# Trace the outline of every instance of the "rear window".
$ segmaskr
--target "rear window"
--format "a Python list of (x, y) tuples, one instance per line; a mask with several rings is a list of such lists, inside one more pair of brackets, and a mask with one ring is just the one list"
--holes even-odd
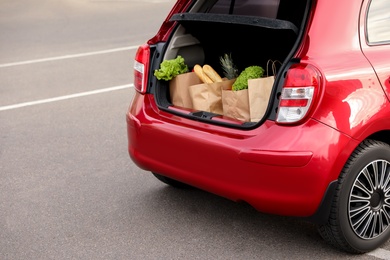
[(369, 7), (367, 18), (367, 30), (368, 40), (370, 44), (374, 44), (389, 43), (390, 41), (390, 6), (388, 1), (378, 0), (372, 0)]
[(251, 0), (236, 1), (228, 0), (220, 0), (216, 2), (216, 3), (210, 11), (210, 13), (243, 15), (259, 16), (276, 19), (279, 6), (279, 0), (263, 0), (265, 1)]
[(306, 5), (308, 1), (306, 0), (216, 0), (215, 2), (207, 0), (206, 5), (210, 7), (205, 10), (200, 11), (203, 12), (219, 14), (227, 14), (247, 16), (255, 16), (288, 21), (292, 23), (299, 28), (302, 24), (302, 19), (304, 15)]

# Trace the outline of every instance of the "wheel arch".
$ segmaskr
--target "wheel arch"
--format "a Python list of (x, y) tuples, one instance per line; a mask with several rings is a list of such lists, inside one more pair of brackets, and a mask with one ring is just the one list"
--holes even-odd
[(381, 134), (369, 137), (385, 138), (381, 140), (369, 138), (362, 141), (352, 154), (339, 178), (333, 203), (328, 222), (319, 226), (318, 230), (323, 238), (331, 244), (343, 250), (353, 253), (362, 253), (370, 251), (377, 248), (388, 240), (390, 236), (390, 232), (388, 228), (390, 225), (390, 218), (378, 216), (387, 214), (389, 207), (388, 201), (389, 195), (387, 191), (390, 177), (388, 169), (390, 158), (390, 145), (383, 140), (389, 139)]
[[(386, 143), (390, 145), (390, 130), (383, 130), (372, 134), (366, 138), (364, 139), (367, 140), (367, 139), (379, 141)], [(363, 139), (362, 143), (364, 141)]]
[[(325, 192), (321, 202), (316, 212), (311, 216), (305, 219), (316, 224), (322, 224), (326, 223), (328, 219), (330, 214), (331, 206), (332, 199), (335, 194), (335, 190), (337, 186), (337, 182), (340, 175), (342, 171), (337, 172), (337, 179), (329, 183), (329, 184)], [(351, 152), (347, 159), (343, 164), (347, 163), (348, 159), (359, 146), (361, 144), (367, 140), (371, 140), (380, 141), (386, 143), (390, 145), (390, 130), (382, 130), (368, 136), (363, 140), (356, 145), (356, 146)]]

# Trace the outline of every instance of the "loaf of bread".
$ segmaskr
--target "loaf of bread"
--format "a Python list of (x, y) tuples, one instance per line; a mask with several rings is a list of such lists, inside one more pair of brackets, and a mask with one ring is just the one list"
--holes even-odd
[(218, 73), (209, 65), (205, 64), (203, 67), (203, 72), (214, 82), (222, 82), (222, 79)]
[(200, 79), (203, 83), (213, 83), (213, 82), (210, 77), (206, 75), (202, 67), (198, 64), (197, 63), (194, 67), (194, 71), (196, 74)]

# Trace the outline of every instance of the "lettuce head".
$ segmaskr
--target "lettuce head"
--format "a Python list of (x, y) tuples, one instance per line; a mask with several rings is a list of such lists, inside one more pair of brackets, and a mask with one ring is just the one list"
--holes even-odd
[(248, 88), (248, 80), (251, 79), (261, 78), (262, 77), (264, 73), (264, 69), (262, 67), (258, 66), (250, 66), (245, 69), (245, 70), (241, 72), (232, 86), (232, 90), (236, 91), (246, 89)]
[(160, 64), (160, 68), (159, 70), (155, 70), (154, 75), (159, 80), (163, 80), (168, 81), (172, 79), (176, 76), (180, 74), (188, 72), (188, 66), (186, 65), (183, 57), (179, 55), (177, 58), (169, 60), (165, 60)]

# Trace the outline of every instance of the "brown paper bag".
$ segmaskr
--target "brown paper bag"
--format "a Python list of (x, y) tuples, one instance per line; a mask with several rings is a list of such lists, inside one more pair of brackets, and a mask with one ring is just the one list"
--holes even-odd
[(193, 108), (192, 100), (189, 93), (189, 86), (194, 85), (202, 83), (198, 76), (193, 72), (187, 72), (189, 73), (185, 73), (178, 75), (172, 79), (169, 83), (169, 85), (171, 101), (173, 105), (182, 107), (187, 108)]
[(249, 102), (248, 93), (248, 89), (241, 90), (235, 91), (231, 90), (231, 86), (230, 88), (223, 88), (222, 93), (223, 115), (229, 117), (245, 122), (250, 120)]
[(268, 105), (275, 77), (273, 75), (268, 77), (260, 78), (256, 79), (252, 79), (248, 80), (248, 94), (249, 98), (250, 116), (250, 122), (257, 122), (261, 120), (264, 115)]
[[(257, 122), (261, 120), (265, 113), (267, 108), (274, 83), (275, 79), (275, 76), (277, 72), (277, 64), (282, 65), (281, 61), (275, 60), (268, 60), (266, 69), (267, 71), (266, 76), (261, 78), (248, 80), (248, 89), (250, 112), (250, 122)], [(269, 72), (271, 66), (272, 72), (272, 76)]]
[(223, 115), (222, 100), (222, 88), (231, 88), (232, 84), (234, 83), (235, 79), (231, 80), (223, 80), (222, 82), (218, 82), (205, 84), (206, 83), (195, 85), (190, 86), (189, 91), (192, 101), (193, 105), (193, 109), (210, 112)]

